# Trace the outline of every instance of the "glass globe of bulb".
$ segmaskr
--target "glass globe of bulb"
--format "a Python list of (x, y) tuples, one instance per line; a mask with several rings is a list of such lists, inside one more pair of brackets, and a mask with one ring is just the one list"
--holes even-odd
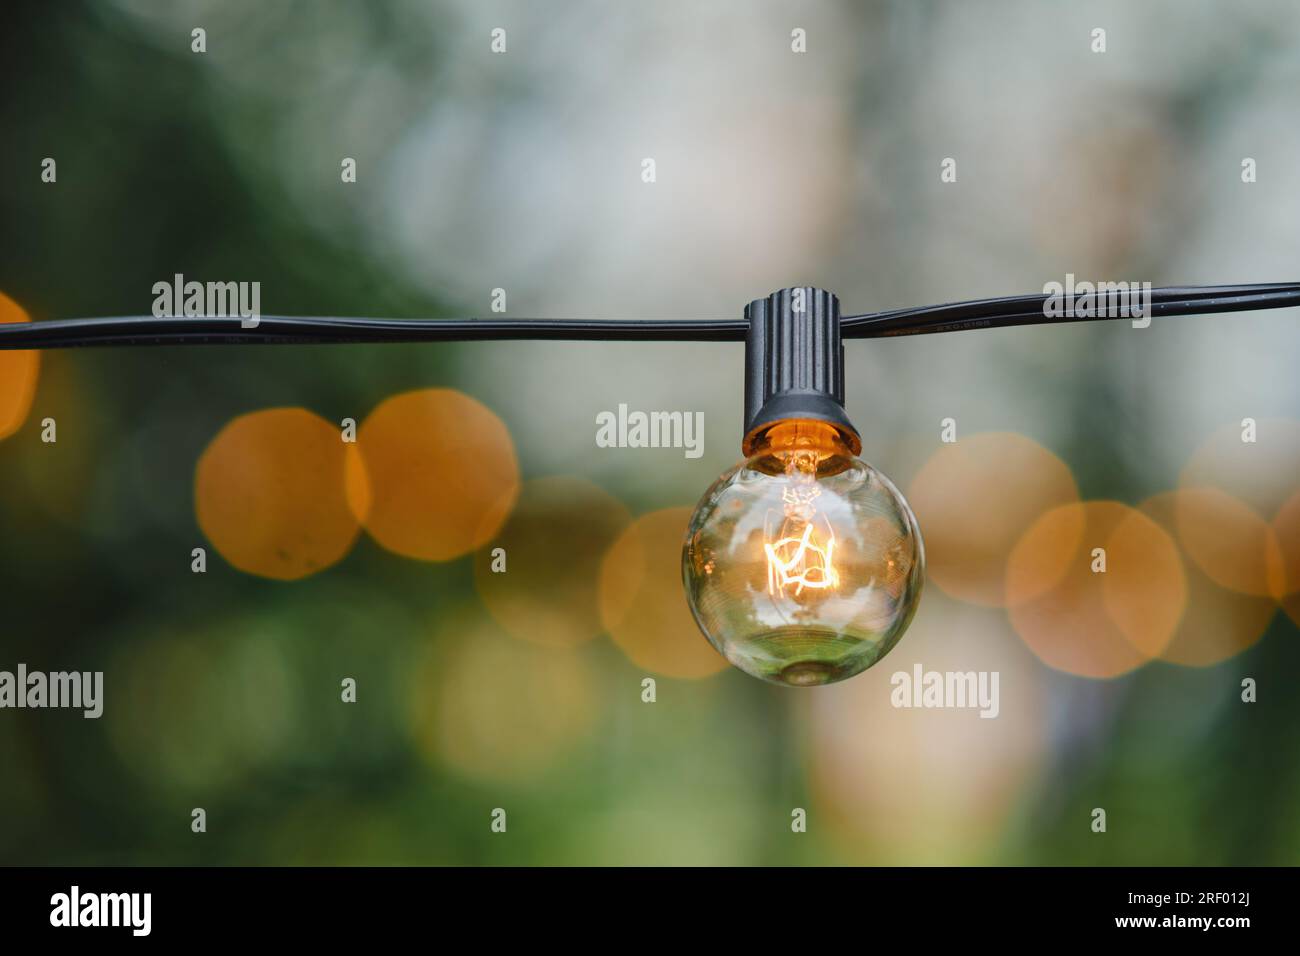
[(924, 552), (916, 519), (901, 494), (884, 475), (854, 455), (843, 433), (833, 425), (811, 420), (778, 421), (753, 438), (751, 457), (724, 473), (703, 496), (690, 519), (683, 551), (683, 574), (689, 606), (706, 639), (735, 666), (753, 676), (780, 684), (806, 686), (833, 683), (855, 675), (876, 663), (898, 642), (916, 610), (924, 576)]

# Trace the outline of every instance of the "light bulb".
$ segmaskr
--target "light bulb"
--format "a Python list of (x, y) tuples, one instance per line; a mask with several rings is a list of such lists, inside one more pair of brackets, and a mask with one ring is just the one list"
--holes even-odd
[(708, 641), (735, 666), (750, 675), (781, 684), (804, 686), (832, 683), (856, 675), (881, 659), (899, 640), (915, 613), (924, 579), (924, 553), (917, 522), (904, 498), (887, 478), (858, 457), (862, 442), (844, 410), (844, 362), (838, 299), (812, 286), (783, 289), (747, 305), (745, 429), (741, 447), (746, 459), (722, 475), (705, 494), (690, 519), (683, 550), (683, 576), (689, 607)]
[(914, 516), (900, 493), (885, 476), (855, 456), (836, 427), (822, 422), (795, 420), (774, 423), (756, 439), (752, 456), (723, 474), (705, 494), (689, 523), (683, 555), (683, 572), (689, 606), (706, 638), (730, 663), (748, 674), (778, 683), (804, 686), (830, 683), (853, 676), (874, 664), (898, 642), (916, 610), (924, 574), (923, 547)]

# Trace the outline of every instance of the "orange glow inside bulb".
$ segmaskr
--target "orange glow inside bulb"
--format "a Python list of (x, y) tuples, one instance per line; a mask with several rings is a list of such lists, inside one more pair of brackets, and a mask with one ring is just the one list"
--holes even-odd
[(834, 565), (834, 533), (828, 530), (824, 544), (814, 538), (815, 527), (813, 523), (805, 522), (801, 536), (787, 535), (773, 542), (765, 542), (764, 546), (768, 561), (768, 594), (786, 594), (790, 588), (796, 596), (802, 596), (804, 589), (833, 589), (839, 584), (839, 577)]
[(769, 454), (779, 466), (786, 483), (782, 491), (782, 514), (769, 516), (763, 546), (767, 561), (768, 593), (775, 597), (807, 598), (806, 591), (816, 592), (833, 590), (839, 585), (840, 577), (835, 565), (836, 536), (825, 515), (817, 511), (817, 499), (822, 494), (818, 482), (819, 467), (826, 460), (846, 452), (844, 441), (835, 428), (822, 422), (804, 421), (778, 422), (762, 436), (759, 454)]

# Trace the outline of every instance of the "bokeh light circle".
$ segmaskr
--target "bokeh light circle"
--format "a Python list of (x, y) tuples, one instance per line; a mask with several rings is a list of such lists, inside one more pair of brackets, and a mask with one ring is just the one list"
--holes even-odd
[(418, 743), (426, 755), (466, 776), (492, 783), (525, 780), (545, 771), (594, 727), (597, 710), (596, 678), (580, 651), (547, 649), (510, 640), (491, 622), (468, 610), (457, 610), (440, 619), (434, 646), (413, 669), (410, 690), (411, 720)]
[(112, 686), (105, 693), (121, 692), (105, 709), (104, 720), (111, 744), (122, 764), (147, 784), (147, 792), (220, 794), (241, 788), (253, 774), (268, 772), (285, 760), (296, 732), (300, 701), (298, 690), (280, 649), (250, 626), (228, 627), (188, 632), (173, 630), (120, 646), (112, 660)]
[[(907, 637), (883, 664), (847, 682), (822, 689), (806, 698), (810, 789), (816, 804), (817, 817), (828, 830), (827, 846), (846, 862), (865, 858), (883, 864), (942, 865), (992, 862), (1017, 814), (1027, 786), (1038, 776), (1050, 749), (1052, 724), (1041, 668), (1011, 635), (1005, 615), (941, 597), (922, 605)], [(929, 708), (910, 706), (917, 673), (969, 675), (992, 695), (992, 678), (997, 675), (996, 710), (982, 711), (983, 705)]]
[(688, 679), (708, 677), (729, 667), (727, 661), (715, 651), (700, 631), (688, 607), (681, 575), (681, 551), (692, 508), (678, 507), (643, 514), (626, 529), (609, 550), (602, 563), (600, 579), (600, 609), (602, 622), (616, 645), (638, 666), (659, 675)]
[(513, 637), (552, 647), (575, 646), (603, 633), (599, 611), (598, 584), (603, 557), (632, 518), (624, 504), (590, 481), (574, 477), (547, 477), (526, 482), (504, 527), (474, 559), (475, 588), (491, 616)]
[(195, 511), (200, 528), (219, 553), (233, 566), (248, 573), (281, 580), (300, 579), (332, 565), (347, 554), (359, 533), (357, 509), (359, 475), (353, 447), (342, 440), (340, 429), (303, 408), (275, 408), (244, 415), (229, 422), (208, 445), (197, 463), (195, 478)]
[(1247, 426), (1238, 422), (1223, 425), (1210, 434), (1189, 457), (1179, 476), (1179, 487), (1217, 487), (1242, 501), (1260, 514), (1271, 518), (1284, 503), (1299, 490), (1297, 483), (1300, 479), (1300, 421), (1282, 418), (1261, 418), (1254, 422), (1247, 436)]
[(369, 506), (363, 525), (380, 546), (403, 556), (430, 561), (447, 561), (472, 552), (490, 541), (507, 517), (519, 490), (519, 473), (514, 444), (505, 425), (489, 408), (459, 391), (448, 389), (424, 389), (394, 395), (377, 406), (359, 427), (357, 442), (368, 478)]
[(983, 606), (1002, 606), (1008, 598), (1027, 599), (1053, 583), (1049, 579), (1030, 587), (1028, 579), (1022, 581), (1019, 594), (1006, 587), (1006, 565), (1012, 549), (1026, 529), (1047, 510), (1079, 500), (1077, 485), (1068, 467), (1060, 458), (1029, 438), (1014, 433), (992, 432), (972, 435), (941, 446), (918, 472), (906, 494), (926, 537), (927, 578), (954, 597)]
[[(1059, 579), (1032, 599), (1014, 604), (1009, 611), (1011, 624), (1029, 648), (1048, 666), (1074, 675), (1098, 678), (1117, 677), (1158, 656), (1172, 639), (1187, 602), (1187, 584), (1179, 552), (1173, 539), (1148, 516), (1117, 501), (1091, 501), (1057, 507), (1044, 515), (1028, 529), (1013, 549), (1008, 567), (1008, 587), (1024, 577), (1038, 578), (1040, 566), (1065, 564)], [(1095, 571), (1099, 560), (1093, 551), (1104, 549), (1105, 571)], [(1064, 540), (1075, 544), (1068, 554), (1061, 545)]]
[(1216, 487), (1181, 487), (1175, 503), (1176, 524), (1179, 540), (1187, 554), (1204, 574), (1221, 587), (1246, 595), (1278, 598), (1283, 595), (1285, 574), (1283, 552), (1274, 527), (1246, 503)]
[(1300, 626), (1300, 491), (1297, 491), (1278, 511), (1272, 523), (1279, 544), (1284, 566), (1282, 606), (1290, 618)]
[(1289, 500), (1300, 491), (1300, 422), (1279, 417), (1229, 423), (1215, 430), (1190, 456), (1179, 476), (1179, 490), (1196, 493), (1179, 497), (1177, 518), (1180, 543), (1197, 566), (1216, 584), (1243, 594), (1281, 599), (1291, 590), (1285, 553), (1295, 545), (1278, 535), (1287, 531), (1285, 521), (1277, 522)]
[[(40, 369), (40, 352), (36, 350), (2, 350), (0, 354), (0, 440), (10, 436), (22, 426), (28, 416), (34, 397)], [(4, 293), (0, 291), (0, 323), (17, 323), (30, 321), (25, 311)]]
[[(1276, 612), (1276, 606), (1272, 598), (1249, 596), (1220, 586), (1201, 570), (1194, 561), (1188, 559), (1183, 562), (1188, 584), (1188, 605), (1174, 636), (1161, 653), (1162, 660), (1186, 666), (1204, 667), (1214, 665), (1249, 648), (1261, 637)], [(1155, 521), (1168, 533), (1177, 536), (1180, 515), (1184, 525), (1198, 525), (1205, 521), (1216, 522), (1213, 497), (1207, 497), (1198, 490), (1175, 490), (1158, 494), (1141, 503), (1138, 510)], [(1202, 515), (1199, 510), (1209, 504), (1210, 515)]]

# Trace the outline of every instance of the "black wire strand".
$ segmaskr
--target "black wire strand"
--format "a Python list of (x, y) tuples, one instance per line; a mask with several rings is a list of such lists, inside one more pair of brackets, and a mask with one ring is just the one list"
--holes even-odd
[(505, 340), (682, 341), (743, 341), (746, 329), (745, 320), (600, 320), (520, 318), (512, 319), (398, 319), (327, 317), (261, 316), (255, 328), (244, 328), (239, 317), (156, 318), (149, 316), (60, 320), (0, 326), (0, 348), (53, 348), (91, 346), (394, 343)]
[[(743, 341), (747, 331), (746, 319), (659, 320), (502, 318), (464, 319), (401, 319), (322, 317), (262, 316), (255, 328), (243, 328), (241, 318), (125, 316), (0, 324), (0, 350), (122, 346), (281, 344), (407, 343), (447, 341), (546, 340), (577, 341)], [(1124, 292), (1107, 299), (1108, 315), (1046, 315), (1047, 294), (1039, 293), (843, 316), (842, 336), (848, 340), (969, 330), (1132, 318), (1133, 307), (1144, 305), (1139, 294)], [(1167, 287), (1150, 290), (1150, 313), (1154, 317), (1300, 307), (1300, 283)]]
[[(1120, 293), (1107, 303), (1113, 306), (1113, 315), (1047, 315), (1044, 308), (1050, 298), (1046, 293), (979, 300), (842, 317), (842, 335), (846, 338), (868, 338), (1004, 327), (1132, 319), (1134, 306), (1146, 307), (1140, 294)], [(1151, 316), (1156, 317), (1259, 310), (1300, 306), (1300, 283), (1273, 283), (1269, 284), (1165, 287), (1152, 289), (1150, 293)]]

